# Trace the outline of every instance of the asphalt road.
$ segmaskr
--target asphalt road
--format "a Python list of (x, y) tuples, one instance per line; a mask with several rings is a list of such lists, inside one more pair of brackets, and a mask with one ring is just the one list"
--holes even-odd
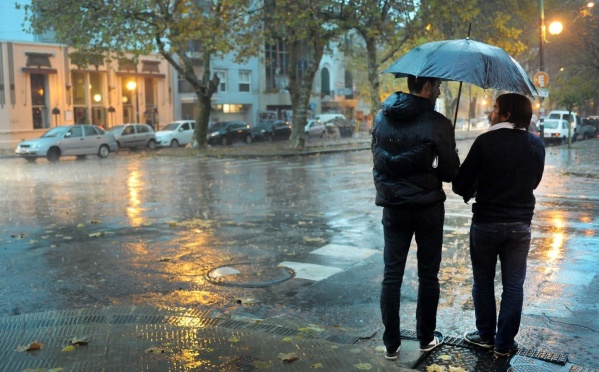
[[(323, 155), (241, 159), (135, 153), (120, 153), (103, 160), (92, 157), (82, 161), (67, 158), (55, 165), (42, 160), (30, 165), (22, 159), (2, 159), (0, 175), (1, 210), (0, 223), (0, 315), (16, 314), (118, 304), (148, 304), (160, 306), (208, 309), (235, 318), (289, 318), (305, 322), (340, 326), (367, 335), (381, 330), (378, 299), (382, 270), (382, 245), (381, 210), (374, 205), (370, 154), (367, 150)], [(545, 178), (536, 194), (538, 200), (525, 294), (525, 306), (521, 331), (516, 340), (529, 347), (570, 354), (572, 362), (598, 367), (596, 345), (598, 341), (598, 223), (599, 199), (596, 173), (599, 140), (580, 142), (573, 151), (560, 147), (549, 148)], [(458, 336), (474, 327), (473, 307), (470, 292), (471, 277), (468, 252), (468, 229), (471, 209), (447, 187), (444, 257), (441, 274), (442, 297), (439, 309), (439, 329), (449, 335)], [(417, 279), (414, 256), (411, 251), (402, 294), (402, 327), (413, 330)], [(462, 141), (460, 155), (465, 156), (470, 141)], [(380, 332), (371, 341), (380, 345)], [(294, 278), (280, 265), (293, 269)]]

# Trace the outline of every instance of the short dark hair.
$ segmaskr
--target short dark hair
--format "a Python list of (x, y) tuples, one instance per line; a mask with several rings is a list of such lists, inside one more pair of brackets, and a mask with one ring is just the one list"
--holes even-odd
[(497, 97), (496, 102), (498, 106), (498, 113), (504, 116), (508, 114), (510, 115), (508, 121), (514, 124), (516, 128), (528, 128), (530, 124), (532, 116), (532, 106), (530, 100), (526, 97), (522, 95), (514, 93), (507, 93)]
[(440, 79), (431, 77), (417, 77), (412, 75), (408, 75), (407, 79), (408, 87), (410, 93), (419, 93), (421, 92), (423, 87), (426, 82), (431, 82), (431, 84), (434, 84), (437, 80), (441, 80)]

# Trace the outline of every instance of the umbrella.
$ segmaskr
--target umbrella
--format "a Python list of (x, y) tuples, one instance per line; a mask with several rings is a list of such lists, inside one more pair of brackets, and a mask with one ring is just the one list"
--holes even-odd
[(404, 55), (383, 71), (383, 73), (393, 73), (396, 78), (410, 75), (426, 77), (434, 77), (444, 80), (459, 81), (461, 94), (461, 83), (466, 82), (476, 85), (484, 89), (493, 88), (532, 96), (538, 94), (532, 82), (517, 61), (501, 48), (466, 38), (466, 39), (436, 41), (423, 44), (413, 49)]

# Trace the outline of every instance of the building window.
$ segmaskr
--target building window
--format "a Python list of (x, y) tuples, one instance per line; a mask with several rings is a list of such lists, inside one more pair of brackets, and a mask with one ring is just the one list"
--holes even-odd
[(219, 78), (219, 81), (218, 92), (226, 92), (227, 90), (227, 71), (223, 70), (216, 70), (214, 71), (215, 75)]
[(251, 72), (249, 71), (239, 71), (239, 91), (242, 92), (250, 92), (251, 88)]
[(286, 90), (288, 85), (287, 69), (289, 56), (285, 43), (280, 40), (275, 40), (274, 43), (265, 45), (265, 60), (266, 90), (271, 92), (276, 91)]
[(331, 95), (330, 78), (329, 70), (327, 68), (323, 68), (321, 71), (321, 93), (326, 96)]
[(107, 118), (105, 90), (105, 75), (100, 72), (88, 72), (74, 71), (71, 73), (72, 87), (72, 93), (74, 118), (75, 124), (92, 124), (105, 127), (107, 122)]
[(49, 124), (47, 108), (47, 75), (43, 74), (31, 74), (30, 77), (32, 111), (33, 129), (39, 129), (48, 128)]

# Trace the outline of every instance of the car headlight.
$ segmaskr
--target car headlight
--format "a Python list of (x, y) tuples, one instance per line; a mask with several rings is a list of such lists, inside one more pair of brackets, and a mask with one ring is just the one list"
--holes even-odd
[(215, 137), (219, 135), (221, 133), (219, 132), (213, 132), (212, 134), (211, 132), (209, 136), (211, 137)]

